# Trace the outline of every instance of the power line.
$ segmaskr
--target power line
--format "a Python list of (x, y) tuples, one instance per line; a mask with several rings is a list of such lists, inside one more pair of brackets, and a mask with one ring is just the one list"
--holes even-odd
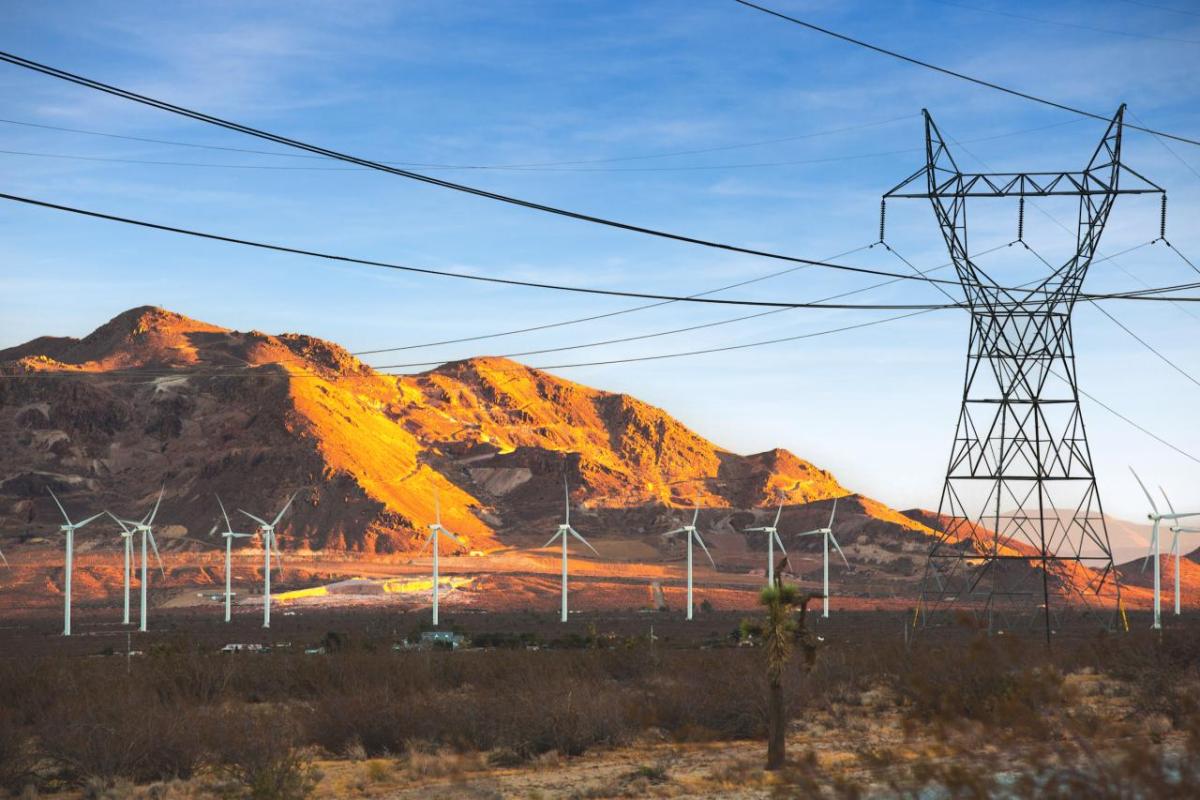
[(1141, 2), (1134, 0), (1120, 0), (1131, 5), (1174, 13), (1194, 17), (1200, 17), (1200, 13), (1192, 11), (1178, 9), (1164, 6)]
[(1075, 29), (1110, 35), (1186, 44), (1200, 44), (1200, 41), (1126, 31), (1122, 31), (1097, 27), (1076, 23), (1058, 21), (1035, 17), (994, 9), (977, 7), (944, 0), (933, 0), (941, 5), (958, 8), (973, 12), (996, 15), (1024, 21)]
[[(543, 168), (659, 159), (751, 148), (803, 140), (887, 125), (916, 118), (920, 115), (909, 114), (899, 117), (795, 135), (735, 144), (652, 154), (554, 161), (501, 164), (461, 164), (393, 161), (381, 162), (394, 166), (471, 170), (532, 170)], [(0, 118), (0, 123), (129, 141), (299, 159), (326, 159), (322, 156), (213, 145), (175, 140), (159, 139)]]
[[(348, 263), (400, 271), (488, 283), (594, 295), (724, 305), (784, 308), (814, 308), (887, 310), (920, 309), (932, 310), (956, 306), (920, 304), (822, 304), (685, 296), (603, 289), (502, 278), (406, 265), (334, 254), (210, 233), (109, 214), (0, 192), (0, 198), (33, 206), (155, 230), (271, 251), (287, 253), (343, 263)], [(957, 286), (958, 282), (947, 280), (814, 260), (779, 256), (784, 260), (830, 269), (891, 278)], [(1200, 298), (1162, 298), (1145, 296), (1154, 292), (1167, 292), (1200, 287), (1198, 283), (1120, 294), (1093, 295), (1094, 299), (1185, 300), (1200, 300)], [(1009, 291), (1015, 290), (1005, 287), (996, 287)]]
[[(946, 68), (878, 46), (782, 13), (746, 0), (734, 0), (736, 3), (763, 13), (869, 50), (953, 77), (1024, 99), (1094, 119), (1109, 122), (1109, 117), (1070, 106)], [(1200, 145), (1200, 140), (1143, 127), (1126, 124), (1127, 127), (1162, 136), (1193, 145)]]
[[(910, 305), (824, 305), (669, 295), (593, 288), (510, 279), (412, 266), (320, 252), (282, 245), (266, 243), (129, 218), (0, 192), (0, 198), (39, 207), (166, 232), (261, 249), (322, 259), (401, 271), (489, 283), (597, 295), (724, 305), (775, 307), (855, 308), (886, 309), (932, 308), (928, 304)], [(805, 259), (789, 259), (807, 265), (881, 276), (920, 280), (911, 276), (879, 270)]]
[[(536, 165), (476, 165), (424, 164), (419, 166), (437, 170), (493, 170), (517, 172), (618, 173), (713, 171), (800, 166), (861, 160), (922, 152), (923, 148), (900, 149), (814, 158), (774, 161), (697, 165), (601, 168), (589, 167), (564, 167)], [(372, 170), (361, 167), (334, 167), (220, 163), (130, 158), (2, 149), (0, 154), (27, 157), (91, 162), (191, 168), (301, 172), (313, 171), (368, 172)], [(1079, 122), (1073, 119), (1061, 122), (965, 140), (969, 142), (984, 142), (1042, 131)], [(247, 152), (317, 160), (329, 160), (322, 157), (251, 150)], [(631, 156), (621, 160), (652, 158), (656, 156)], [(381, 162), (395, 165), (405, 162)], [(590, 162), (561, 162), (565, 164)], [(204, 145), (186, 145), (200, 147)]]
[[(573, 325), (668, 305), (675, 301), (666, 301), (641, 305), (615, 311), (523, 328), (454, 339), (352, 352), (356, 356), (360, 356), (402, 351), (497, 338)], [(805, 267), (795, 267), (789, 269), (721, 287), (694, 296), (719, 292), (732, 288), (777, 277)], [(1099, 264), (1153, 244), (1146, 242), (1128, 248), (1112, 255), (1097, 259), (1092, 263)], [(979, 258), (1008, 247), (1013, 243), (1004, 243), (973, 254), (972, 259)], [(893, 279), (848, 292), (842, 296), (857, 293), (899, 282)], [(870, 248), (875, 245), (866, 245), (833, 257), (837, 258)], [(947, 262), (924, 272), (934, 272), (953, 266), (953, 262)], [(425, 362), (406, 366), (435, 365), (443, 361)], [(750, 314), (750, 317), (738, 318), (732, 321), (758, 316)]]
[(539, 203), (395, 167), (310, 144), (227, 120), (126, 90), (5, 52), (0, 51), (0, 60), (37, 72), (114, 96), (188, 118), (315, 154), (436, 186), (533, 210), (640, 234), (732, 252), (798, 263), (817, 263), (810, 260), (678, 234)]
[[(448, 340), (351, 352), (355, 356), (372, 355), (490, 339), (557, 328), (613, 317), (672, 304), (678, 301), (667, 300), (594, 315), (489, 334), (484, 334)], [(702, 297), (789, 274), (808, 267), (801, 265), (749, 279), (691, 295), (689, 297)], [(870, 245), (864, 245), (831, 257), (831, 259), (844, 257), (870, 248)]]
[(836, 333), (864, 328), (925, 314), (938, 309), (930, 308), (895, 316), (792, 336), (719, 347), (663, 354), (598, 361), (535, 366), (534, 369), (547, 370), (634, 363), (711, 354), (764, 346), (824, 336)]
[[(574, 350), (649, 339), (723, 326), (793, 310), (786, 308), (779, 308), (736, 317), (696, 324), (691, 326), (612, 339), (558, 347), (502, 354), (492, 357), (513, 358)], [(873, 284), (826, 297), (814, 302), (826, 302), (862, 293), (899, 282), (895, 279)], [(406, 369), (431, 366), (446, 362), (444, 358), (440, 361), (399, 364), (372, 365), (374, 369)], [(979, 257), (1003, 248), (1008, 245), (1001, 245), (975, 255)], [(926, 271), (931, 272), (949, 267), (950, 262)]]
[[(1198, 380), (1110, 313), (1099, 305), (1096, 301), (1088, 299), (1088, 302), (1122, 330), (1163, 362), (1195, 385), (1200, 386), (1200, 380)], [(1055, 268), (1036, 250), (1022, 239), (1021, 243), (1027, 251), (1033, 254), (1043, 265), (1052, 270)]]

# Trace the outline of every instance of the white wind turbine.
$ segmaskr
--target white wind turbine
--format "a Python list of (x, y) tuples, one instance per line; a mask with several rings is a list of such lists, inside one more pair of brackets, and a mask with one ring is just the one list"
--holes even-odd
[(699, 509), (697, 504), (691, 524), (669, 531), (667, 535), (672, 535), (682, 533), (686, 535), (687, 539), (687, 620), (693, 620), (693, 540), (701, 546), (715, 570), (715, 562), (710, 554), (697, 529), (696, 524), (698, 519)]
[[(1149, 501), (1152, 511), (1147, 517), (1152, 521), (1151, 552), (1154, 562), (1154, 580), (1153, 629), (1161, 629), (1161, 569), (1159, 528), (1162, 520), (1175, 521), (1187, 517), (1200, 516), (1200, 512), (1160, 514), (1153, 498), (1131, 465), (1130, 470)], [(1146, 565), (1143, 561), (1143, 570)]]
[[(165, 571), (152, 529), (153, 523), (160, 505), (165, 489), (165, 485), (160, 491), (159, 495), (151, 511), (141, 521), (122, 520), (110, 514), (124, 529), (128, 526), (132, 526), (131, 534), (141, 533), (141, 574), (140, 597), (140, 616), (139, 631), (144, 632), (148, 631), (148, 596), (149, 574), (148, 545), (152, 548), (162, 574), (165, 579)], [(127, 540), (130, 546), (131, 540)]]
[(781, 499), (774, 522), (769, 526), (751, 527), (744, 530), (748, 532), (766, 532), (768, 542), (768, 557), (767, 586), (774, 585), (774, 546), (777, 542), (781, 551), (786, 556), (786, 551), (777, 531), (777, 527), (785, 500)]
[(227, 623), (231, 621), (231, 600), (232, 596), (231, 577), (231, 565), (232, 543), (235, 538), (249, 538), (253, 534), (234, 532), (222, 500), (217, 496), (218, 503), (225, 523), (225, 531), (220, 534), (225, 540), (225, 562), (224, 566), (225, 588), (225, 601), (224, 605), (225, 613), (224, 621)]
[(123, 541), (124, 569), (123, 624), (130, 625), (130, 603), (131, 567), (134, 531), (128, 527), (125, 522), (110, 512), (105, 512), (121, 526), (121, 537)]
[(829, 545), (832, 543), (848, 568), (848, 562), (832, 531), (832, 525), (835, 518), (838, 499), (835, 497), (828, 526), (798, 534), (798, 536), (821, 535), (823, 539), (823, 617), (829, 618)]
[(63, 515), (67, 523), (60, 526), (59, 531), (65, 534), (64, 602), (64, 625), (63, 636), (71, 636), (72, 583), (74, 532), (100, 517), (104, 512), (92, 516), (79, 523), (72, 523), (64, 508), (52, 491), (48, 489), (51, 496)]
[(270, 628), (271, 580), (270, 576), (271, 566), (271, 554), (273, 550), (279, 562), (279, 569), (282, 576), (282, 557), (277, 546), (275, 528), (292, 503), (295, 497), (294, 492), (284, 506), (270, 523), (246, 511), (238, 509), (245, 515), (258, 523), (263, 536), (264, 562), (264, 628)]
[(556, 533), (543, 547), (548, 547), (561, 537), (561, 622), (567, 622), (568, 618), (568, 540), (570, 535), (574, 536), (599, 557), (599, 553), (580, 534), (571, 527), (569, 519), (570, 505), (567, 480), (564, 474), (565, 512), (564, 523), (560, 524)]
[[(1171, 551), (1174, 562), (1174, 615), (1178, 617), (1181, 613), (1181, 562), (1180, 533), (1200, 533), (1200, 527), (1186, 527), (1175, 524), (1171, 526), (1172, 538)], [(1176, 514), (1175, 510), (1164, 490), (1160, 485), (1160, 489), (1171, 513)], [(1185, 514), (1181, 517), (1196, 516), (1200, 514)]]
[(439, 623), (439, 550), (440, 536), (444, 534), (457, 544), (466, 546), (466, 542), (443, 526), (440, 521), (440, 498), (435, 491), (435, 523), (429, 525), (430, 533), (426, 541), (426, 546), (432, 544), (432, 624), (436, 627)]

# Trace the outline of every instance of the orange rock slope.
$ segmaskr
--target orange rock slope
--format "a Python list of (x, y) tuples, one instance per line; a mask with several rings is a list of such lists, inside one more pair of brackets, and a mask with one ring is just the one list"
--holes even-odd
[[(457, 361), (418, 375), (398, 377), (376, 373), (337, 345), (304, 335), (230, 331), (157, 308), (143, 307), (124, 312), (82, 340), (46, 337), (0, 352), (0, 370), (21, 378), (0, 381), (0, 441), (6, 453), (0, 483), (4, 541), (43, 534), (59, 521), (45, 490), (52, 487), (79, 515), (106, 507), (130, 516), (144, 513), (163, 484), (167, 488), (160, 517), (179, 541), (207, 537), (217, 519), (216, 493), (231, 507), (269, 515), (297, 490), (296, 510), (287, 517), (281, 537), (285, 547), (387, 553), (418, 547), (440, 501), (442, 521), (482, 551), (541, 534), (562, 510), (562, 476), (568, 477), (573, 503), (608, 527), (637, 533), (657, 524), (670, 507), (722, 508), (733, 514), (785, 501), (789, 507), (851, 494), (829, 473), (781, 449), (744, 457), (715, 446), (659, 409), (626, 395), (595, 390), (500, 358)], [(858, 513), (904, 535), (925, 538), (928, 528), (866, 498), (859, 498)]]

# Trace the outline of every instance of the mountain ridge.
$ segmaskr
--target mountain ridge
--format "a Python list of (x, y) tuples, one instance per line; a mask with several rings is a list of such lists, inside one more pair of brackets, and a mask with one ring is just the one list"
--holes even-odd
[[(562, 477), (568, 478), (572, 503), (606, 529), (649, 531), (673, 510), (698, 505), (747, 522), (783, 500), (787, 520), (812, 516), (801, 507), (855, 494), (827, 471), (784, 449), (742, 456), (712, 443), (662, 410), (629, 395), (590, 388), (506, 359), (488, 356), (454, 361), (415, 375), (393, 376), (376, 372), (337, 344), (304, 335), (235, 331), (150, 305), (128, 309), (83, 338), (43, 337), (0, 351), (0, 370), (25, 380), (3, 382), (0, 439), (10, 448), (9, 473), (0, 477), (0, 501), (7, 507), (8, 531), (50, 524), (57, 514), (44, 489), (62, 490), (68, 503), (136, 509), (148, 503), (166, 481), (164, 509), (189, 536), (206, 531), (216, 512), (213, 493), (244, 506), (279, 505), (291, 489), (300, 488), (295, 511), (282, 526), (284, 547), (385, 554), (415, 550), (439, 503), (445, 524), (467, 537), (470, 549), (488, 550), (539, 536), (562, 512)], [(876, 501), (861, 497), (862, 514), (907, 535), (927, 537), (931, 530)]]

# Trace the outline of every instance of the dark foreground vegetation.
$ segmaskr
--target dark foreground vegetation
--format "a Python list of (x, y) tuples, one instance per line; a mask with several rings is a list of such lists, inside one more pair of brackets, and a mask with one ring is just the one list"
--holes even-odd
[[(0, 660), (0, 787), (12, 793), (78, 788), (100, 797), (109, 786), (191, 778), (206, 780), (215, 797), (302, 798), (318, 780), (313, 758), (397, 756), (430, 751), (480, 754), (480, 763), (514, 767), (549, 752), (574, 757), (594, 748), (644, 741), (705, 742), (766, 738), (768, 683), (764, 648), (667, 649), (644, 640), (592, 640), (589, 649), (532, 651), (518, 648), (404, 652), (352, 646), (317, 656), (294, 652), (227, 655), (193, 647), (181, 638), (137, 657), (19, 657)], [(934, 785), (947, 796), (1200, 797), (1200, 640), (1195, 631), (1158, 638), (1147, 634), (1099, 635), (1059, 641), (1050, 652), (1034, 638), (990, 637), (964, 627), (906, 648), (902, 642), (826, 641), (808, 674), (793, 663), (782, 683), (796, 729), (822, 714), (837, 723), (820, 736), (839, 737), (860, 767), (852, 774), (830, 775), (809, 752), (794, 748), (782, 779), (817, 795), (859, 797), (868, 785), (905, 797)], [(862, 727), (889, 715), (899, 719), (923, 753), (866, 747)], [(1091, 676), (1085, 696), (1070, 676)]]

